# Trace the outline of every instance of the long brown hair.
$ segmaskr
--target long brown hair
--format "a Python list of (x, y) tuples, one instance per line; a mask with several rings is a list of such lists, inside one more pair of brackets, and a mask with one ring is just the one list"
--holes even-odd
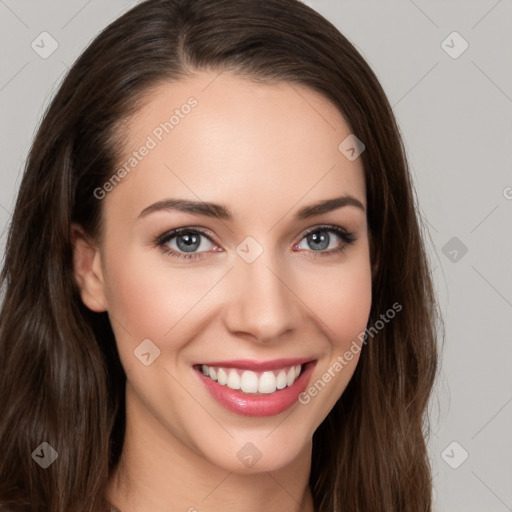
[[(364, 346), (353, 377), (340, 399), (314, 434), (310, 483), (317, 511), (384, 512), (431, 512), (432, 481), (426, 445), (429, 430), (427, 406), (437, 371), (437, 338), (441, 322), (422, 234), (422, 224), (402, 142), (391, 107), (374, 73), (351, 43), (328, 21), (298, 0), (146, 0), (122, 16), (102, 31), (72, 66), (42, 120), (28, 158), (10, 226), (0, 284), (4, 296), (0, 319), (0, 503), (12, 511), (95, 512), (105, 509), (105, 488), (122, 450), (125, 423), (124, 392), (126, 380), (107, 313), (95, 313), (84, 307), (72, 272), (71, 222), (79, 223), (92, 239), (99, 239), (102, 226), (102, 202), (93, 194), (115, 171), (123, 146), (120, 134), (122, 123), (139, 108), (146, 92), (159, 83), (176, 81), (197, 70), (230, 71), (261, 82), (303, 84), (333, 101), (366, 149), (361, 155), (365, 173), (371, 262), (375, 265), (369, 326), (375, 324), (394, 302), (403, 309)], [(59, 453), (57, 461), (44, 470), (31, 455), (45, 441)]]

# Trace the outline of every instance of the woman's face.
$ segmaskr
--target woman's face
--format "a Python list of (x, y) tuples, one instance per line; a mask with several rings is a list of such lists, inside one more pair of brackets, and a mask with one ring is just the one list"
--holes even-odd
[[(141, 110), (125, 126), (126, 148), (113, 179), (97, 194), (104, 210), (104, 240), (92, 259), (91, 272), (80, 277), (83, 301), (94, 311), (108, 311), (127, 378), (127, 429), (141, 439), (193, 455), (232, 472), (267, 471), (285, 466), (310, 449), (312, 435), (340, 397), (352, 376), (359, 357), (359, 334), (366, 329), (371, 303), (371, 272), (366, 214), (365, 183), (361, 158), (348, 158), (338, 147), (352, 132), (338, 111), (322, 95), (299, 85), (261, 85), (233, 75), (204, 72), (154, 90)], [(350, 198), (317, 210), (310, 207), (341, 197)], [(187, 228), (179, 235), (171, 236), (176, 228)], [(171, 201), (188, 202), (171, 208)]]

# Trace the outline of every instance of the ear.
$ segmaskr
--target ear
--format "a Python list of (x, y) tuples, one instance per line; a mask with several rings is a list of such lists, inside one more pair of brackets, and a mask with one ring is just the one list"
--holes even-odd
[(80, 294), (83, 302), (90, 310), (97, 312), (102, 312), (106, 311), (108, 307), (105, 292), (101, 261), (101, 257), (99, 249), (85, 234), (82, 227), (77, 224), (72, 224), (71, 231), (71, 240), (73, 252), (73, 268), (75, 279), (80, 290)]

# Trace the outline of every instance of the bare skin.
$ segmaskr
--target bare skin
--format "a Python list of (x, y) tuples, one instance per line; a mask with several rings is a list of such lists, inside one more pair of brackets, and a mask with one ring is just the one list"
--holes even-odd
[[(281, 414), (263, 417), (246, 417), (223, 408), (206, 390), (192, 366), (194, 362), (233, 359), (255, 359), (261, 361), (291, 357), (306, 357), (317, 360), (310, 385), (326, 374), (366, 328), (371, 304), (371, 270), (367, 227), (365, 183), (361, 158), (351, 162), (337, 148), (352, 131), (336, 108), (321, 95), (304, 87), (284, 83), (263, 85), (226, 73), (203, 72), (151, 91), (143, 108), (126, 125), (126, 159), (144, 144), (157, 127), (192, 96), (198, 104), (172, 128), (153, 149), (103, 198), (105, 238), (97, 245), (85, 240), (78, 225), (74, 227), (74, 264), (83, 302), (93, 311), (108, 311), (126, 375), (127, 429), (121, 463), (109, 484), (108, 499), (123, 512), (211, 511), (314, 511), (309, 483), (313, 434), (346, 388), (360, 356), (356, 353), (307, 404), (297, 402)], [(220, 203), (232, 210), (232, 221), (173, 210), (159, 211), (137, 218), (146, 207), (169, 197)], [(196, 260), (179, 259), (154, 243), (161, 234), (179, 227), (204, 229)], [(297, 211), (306, 206), (345, 195), (353, 196), (364, 208), (348, 205), (304, 219), (294, 218)], [(161, 354), (146, 367), (133, 352), (147, 338), (159, 348)], [(250, 264), (236, 250), (250, 235), (263, 252)], [(250, 467), (236, 455), (248, 441), (257, 447), (262, 457)], [(320, 249), (305, 236), (311, 227), (330, 240), (327, 249)], [(356, 235), (356, 240), (349, 244), (323, 224), (338, 226)], [(178, 236), (165, 244), (169, 250), (185, 254)]]

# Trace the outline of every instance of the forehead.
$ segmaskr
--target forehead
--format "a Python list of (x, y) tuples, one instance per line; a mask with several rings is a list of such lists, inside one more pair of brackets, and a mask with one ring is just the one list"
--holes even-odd
[(241, 213), (252, 205), (274, 217), (285, 207), (348, 194), (355, 195), (365, 204), (364, 174), (361, 159), (350, 162), (338, 148), (340, 144), (350, 133), (350, 127), (336, 107), (319, 93), (300, 85), (284, 83), (262, 84), (227, 73), (202, 72), (177, 82), (160, 84), (148, 93), (142, 107), (123, 127), (124, 149), (118, 167), (124, 166), (123, 179), (108, 196), (108, 202), (114, 205), (122, 199), (124, 213), (133, 219), (148, 203), (172, 197), (184, 198), (229, 204), (232, 210)]

